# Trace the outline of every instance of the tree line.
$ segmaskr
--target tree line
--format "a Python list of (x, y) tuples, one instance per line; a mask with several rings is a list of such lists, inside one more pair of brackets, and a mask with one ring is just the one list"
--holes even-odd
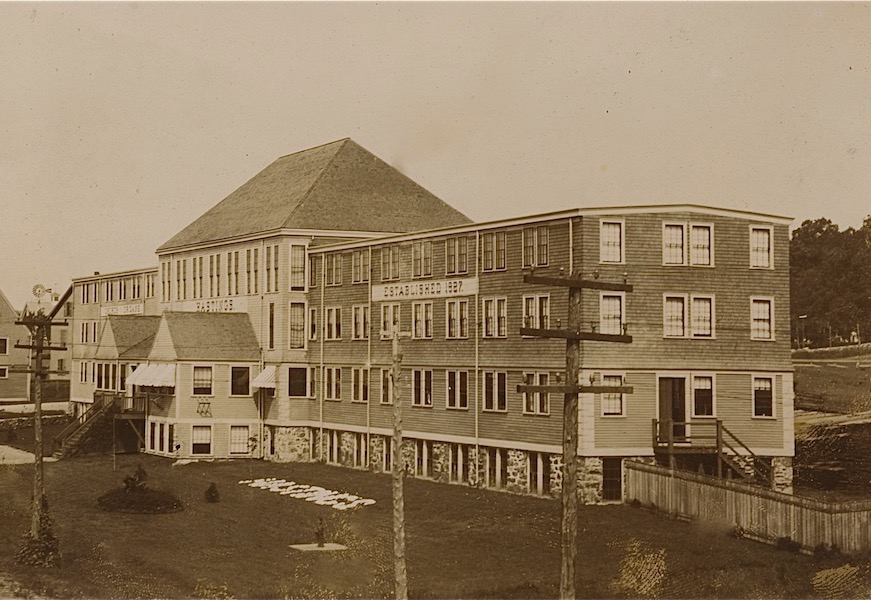
[(805, 220), (791, 235), (790, 252), (791, 330), (794, 347), (826, 347), (871, 341), (871, 214), (859, 229), (849, 228), (842, 230), (828, 219)]

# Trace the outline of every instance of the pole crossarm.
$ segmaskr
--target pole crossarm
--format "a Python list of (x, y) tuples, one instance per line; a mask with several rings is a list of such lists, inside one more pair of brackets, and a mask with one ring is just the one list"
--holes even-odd
[(544, 329), (523, 327), (519, 330), (521, 335), (531, 337), (554, 338), (573, 340), (596, 341), (624, 343), (632, 343), (632, 336), (619, 334), (607, 334), (594, 332), (574, 331), (563, 329)]
[(629, 386), (589, 385), (590, 386), (580, 385), (531, 385), (521, 384), (517, 386), (517, 393), (540, 393), (585, 394), (589, 393), (598, 394), (612, 393), (633, 394), (633, 387)]
[[(68, 347), (64, 346), (52, 346), (44, 345), (40, 348), (45, 351), (51, 350), (60, 351), (66, 351)], [(34, 345), (20, 344), (15, 343), (14, 348), (27, 349), (37, 349), (37, 346)]]
[(595, 280), (589, 280), (573, 276), (543, 276), (526, 274), (523, 279), (524, 283), (546, 285), (561, 287), (566, 287), (576, 289), (592, 289), (606, 291), (615, 291), (632, 292), (634, 287), (630, 284), (624, 284), (607, 282)]

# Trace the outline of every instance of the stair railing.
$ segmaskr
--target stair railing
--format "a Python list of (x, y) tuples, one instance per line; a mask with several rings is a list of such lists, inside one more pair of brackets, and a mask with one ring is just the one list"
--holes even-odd
[[(757, 455), (742, 441), (723, 425), (721, 423), (720, 428), (722, 432), (722, 445), (719, 450), (721, 455), (730, 459), (724, 451), (724, 448), (730, 450), (733, 456), (745, 456), (751, 459), (750, 464), (755, 476), (768, 483), (769, 487), (773, 487), (773, 470), (770, 466), (759, 460)], [(739, 449), (744, 451), (739, 453)]]
[(105, 394), (95, 392), (93, 404), (81, 415), (58, 433), (53, 439), (53, 446), (55, 451), (60, 450), (63, 446), (65, 440), (81, 429), (89, 425), (92, 420), (102, 415), (104, 411), (114, 403), (115, 395)]

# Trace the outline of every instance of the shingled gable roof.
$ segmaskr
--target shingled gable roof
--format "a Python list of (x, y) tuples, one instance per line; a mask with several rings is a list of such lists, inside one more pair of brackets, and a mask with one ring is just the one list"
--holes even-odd
[(163, 315), (149, 359), (155, 359), (159, 350), (158, 343), (170, 343), (176, 360), (243, 361), (260, 360), (260, 348), (254, 330), (247, 313), (166, 312)]
[(101, 337), (99, 345), (95, 358), (143, 360), (148, 358), (160, 321), (160, 316), (126, 315), (108, 315), (107, 329)]
[(471, 223), (468, 218), (350, 139), (347, 138), (279, 158), (219, 203), (158, 248), (158, 252), (202, 243), (206, 243), (285, 228), (294, 229), (382, 232), (406, 232)]

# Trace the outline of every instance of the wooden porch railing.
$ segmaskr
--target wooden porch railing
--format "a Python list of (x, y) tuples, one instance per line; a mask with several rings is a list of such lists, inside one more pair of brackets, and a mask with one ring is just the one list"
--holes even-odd
[[(664, 451), (669, 458), (670, 465), (674, 467), (676, 455), (691, 453), (695, 451), (702, 452), (717, 453), (717, 476), (722, 477), (724, 464), (744, 479), (764, 481), (768, 486), (773, 487), (773, 470), (771, 466), (762, 462), (752, 450), (723, 424), (722, 420), (677, 421), (652, 419), (653, 446), (655, 450)], [(752, 472), (752, 476), (734, 459), (739, 456), (749, 458), (748, 464)], [(682, 431), (684, 435), (675, 435), (676, 430)]]

